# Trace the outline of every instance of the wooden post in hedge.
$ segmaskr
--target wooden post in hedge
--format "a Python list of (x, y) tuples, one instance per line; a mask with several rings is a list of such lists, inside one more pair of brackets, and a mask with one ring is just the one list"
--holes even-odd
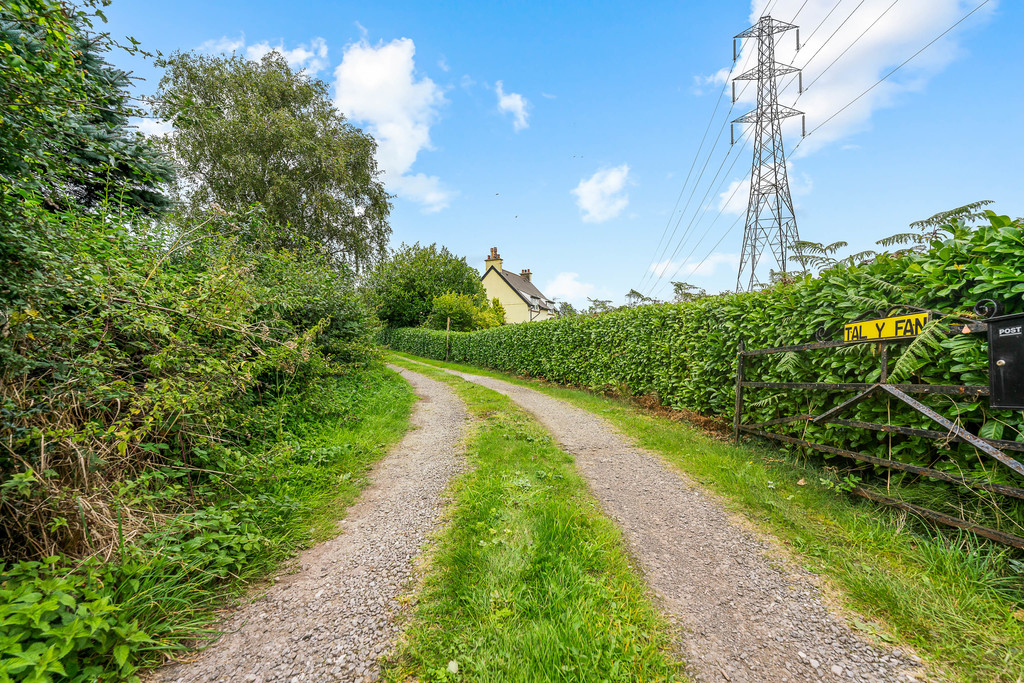
[(450, 334), (450, 326), (451, 320), (448, 316), (446, 326), (446, 349), (445, 362), (448, 362), (449, 358), (450, 346), (449, 340)]
[(734, 416), (734, 439), (736, 444), (740, 443), (740, 428), (743, 405), (744, 360), (744, 352), (745, 348), (743, 340), (740, 339), (738, 345), (737, 359), (736, 382)]

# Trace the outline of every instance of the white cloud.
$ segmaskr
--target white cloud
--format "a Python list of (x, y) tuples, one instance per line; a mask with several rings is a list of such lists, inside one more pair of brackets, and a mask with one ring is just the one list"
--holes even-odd
[(598, 171), (588, 179), (584, 179), (570, 192), (577, 197), (576, 202), (583, 214), (582, 218), (584, 222), (603, 222), (617, 217), (628, 204), (628, 196), (624, 190), (628, 178), (629, 168), (627, 163), (616, 167)]
[(173, 128), (171, 123), (161, 119), (151, 118), (140, 118), (134, 120), (137, 129), (147, 137), (160, 136), (172, 132)]
[[(798, 0), (752, 0), (750, 20), (753, 24), (771, 2), (771, 17), (800, 25), (803, 44), (797, 53), (793, 31), (777, 38), (776, 61), (803, 68), (804, 95), (798, 97), (796, 76), (781, 77), (780, 103), (805, 112), (808, 132), (823, 125), (801, 143), (797, 158), (870, 127), (874, 112), (897, 105), (906, 94), (922, 90), (929, 80), (965, 53), (959, 41), (965, 27), (991, 18), (999, 2), (990, 2), (969, 19), (825, 124), (826, 120), (974, 8), (976, 0), (902, 0), (891, 7), (892, 0), (845, 0), (829, 15), (836, 3)], [(746, 39), (733, 70), (720, 71), (704, 80), (707, 84), (723, 82), (756, 65), (756, 39)], [(736, 109), (741, 113), (754, 105), (757, 90), (753, 83), (743, 91)], [(790, 139), (799, 136), (799, 116), (785, 123)], [(744, 82), (737, 82), (737, 88), (742, 89)]]
[(426, 212), (438, 211), (448, 206), (454, 193), (444, 187), (438, 177), (409, 173), (421, 150), (431, 149), (429, 129), (438, 119), (438, 109), (446, 102), (442, 88), (426, 77), (416, 79), (414, 58), (415, 46), (411, 39), (402, 38), (372, 46), (365, 40), (349, 45), (345, 50), (342, 62), (335, 68), (336, 107), (350, 118), (366, 122), (370, 132), (378, 142), (377, 161), (384, 173), (385, 184), (399, 195), (423, 205)]
[(734, 215), (745, 213), (749, 202), (750, 184), (750, 179), (748, 177), (738, 180), (733, 180), (725, 190), (718, 195), (718, 202), (716, 208), (721, 212)]
[(245, 44), (244, 33), (238, 39), (231, 39), (226, 36), (222, 36), (221, 38), (208, 40), (201, 44), (198, 49), (203, 52), (214, 54), (231, 54), (241, 51)]
[(235, 39), (224, 36), (218, 39), (205, 41), (198, 49), (213, 54), (244, 54), (249, 60), (258, 61), (271, 52), (276, 52), (282, 55), (291, 68), (311, 76), (315, 76), (329, 65), (328, 56), (328, 47), (325, 40), (320, 37), (313, 38), (308, 45), (302, 44), (292, 49), (286, 49), (282, 40), (276, 46), (265, 40), (247, 46), (244, 34)]
[(437, 64), (440, 69), (445, 72), (450, 72), (450, 67), (448, 63), (446, 58), (442, 55), (438, 60)]
[[(732, 181), (724, 191), (718, 194), (717, 204), (714, 208), (725, 214), (738, 215), (744, 214), (748, 207), (750, 191), (750, 178), (748, 176), (742, 179)], [(788, 182), (790, 188), (791, 198), (809, 195), (813, 189), (813, 181), (810, 176), (805, 173), (795, 173), (791, 162), (787, 159), (786, 164)], [(763, 173), (771, 173), (771, 167), (764, 167)]]
[(511, 113), (514, 118), (514, 130), (517, 132), (528, 127), (528, 121), (527, 123), (529, 103), (521, 94), (515, 93), (505, 93), (503, 89), (503, 81), (497, 81), (495, 87), (498, 100), (498, 109), (503, 113)]
[(550, 99), (557, 99), (557, 95), (542, 92), (541, 94), (543, 98)]
[(741, 255), (733, 253), (715, 252), (700, 260), (692, 258), (680, 262), (672, 261), (666, 261), (652, 264), (650, 268), (651, 272), (660, 278), (664, 277), (676, 281), (687, 281), (693, 277), (709, 277), (715, 274), (721, 266), (727, 266), (727, 270), (735, 271), (738, 267)]
[(546, 284), (542, 291), (549, 297), (562, 301), (567, 301), (577, 308), (584, 308), (589, 305), (586, 298), (593, 296), (595, 289), (595, 285), (579, 281), (579, 274), (575, 272), (561, 272), (551, 281)]
[(261, 59), (270, 52), (277, 52), (283, 56), (291, 68), (303, 71), (312, 77), (329, 66), (327, 44), (323, 38), (317, 37), (312, 40), (309, 45), (302, 45), (290, 50), (285, 49), (282, 42), (275, 46), (266, 41), (247, 46), (245, 49), (247, 58), (256, 61)]

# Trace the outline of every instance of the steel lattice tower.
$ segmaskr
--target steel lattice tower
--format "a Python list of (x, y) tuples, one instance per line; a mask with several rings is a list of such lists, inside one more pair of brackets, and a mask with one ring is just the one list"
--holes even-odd
[(757, 80), (757, 108), (731, 122), (755, 124), (753, 157), (750, 179), (750, 191), (736, 291), (742, 291), (745, 270), (749, 269), (746, 287), (749, 291), (759, 282), (756, 273), (762, 254), (769, 247), (781, 271), (785, 272), (791, 245), (799, 239), (787, 175), (781, 128), (781, 120), (804, 113), (778, 103), (777, 77), (798, 72), (802, 93), (802, 76), (799, 69), (775, 62), (775, 35), (796, 28), (797, 49), (799, 49), (799, 30), (797, 26), (762, 16), (756, 24), (734, 37), (734, 61), (736, 57), (736, 39), (756, 38), (758, 46), (758, 66), (733, 79), (733, 101), (737, 80)]

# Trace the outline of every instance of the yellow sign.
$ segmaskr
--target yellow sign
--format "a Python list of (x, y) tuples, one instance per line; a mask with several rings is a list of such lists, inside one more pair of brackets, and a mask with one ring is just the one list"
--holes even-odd
[(920, 334), (929, 320), (930, 313), (916, 313), (907, 315), (851, 323), (844, 326), (844, 341), (851, 342), (910, 339)]

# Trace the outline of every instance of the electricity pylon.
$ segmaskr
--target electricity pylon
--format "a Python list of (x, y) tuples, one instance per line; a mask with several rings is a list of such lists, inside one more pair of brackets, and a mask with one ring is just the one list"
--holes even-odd
[(762, 16), (756, 24), (733, 38), (734, 62), (736, 58), (736, 39), (756, 38), (758, 42), (758, 66), (732, 79), (733, 101), (736, 97), (736, 80), (757, 80), (757, 104), (754, 110), (736, 119), (732, 123), (753, 123), (755, 127), (753, 139), (754, 148), (750, 179), (750, 191), (736, 291), (742, 291), (745, 270), (749, 267), (748, 291), (760, 283), (755, 272), (767, 245), (773, 254), (781, 271), (785, 272), (792, 244), (799, 239), (787, 175), (781, 128), (781, 120), (804, 113), (778, 103), (777, 77), (797, 72), (802, 93), (802, 76), (799, 69), (775, 62), (775, 35), (796, 28), (797, 49), (799, 49), (799, 30), (797, 26)]

